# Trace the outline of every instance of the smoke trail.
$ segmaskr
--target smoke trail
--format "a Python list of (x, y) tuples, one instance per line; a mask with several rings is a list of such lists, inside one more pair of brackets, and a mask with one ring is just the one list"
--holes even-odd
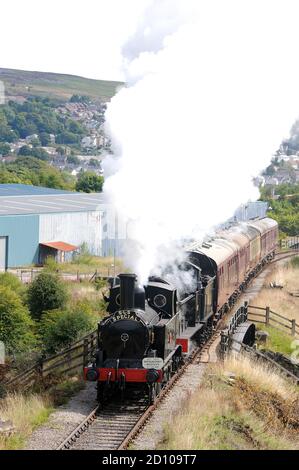
[(299, 71), (296, 63), (298, 6), (291, 0), (258, 1), (254, 0), (212, 0), (192, 1), (155, 0), (150, 2), (133, 35), (124, 47), (124, 61), (126, 69), (127, 85), (112, 100), (107, 111), (107, 121), (119, 170), (106, 181), (104, 190), (110, 195), (121, 215), (131, 222), (130, 227), (135, 243), (132, 250), (128, 250), (127, 262), (144, 280), (153, 267), (160, 269), (178, 254), (176, 242), (195, 236), (199, 239), (214, 226), (230, 217), (239, 204), (259, 196), (251, 181), (269, 162), (272, 155), (288, 132), (299, 111)]

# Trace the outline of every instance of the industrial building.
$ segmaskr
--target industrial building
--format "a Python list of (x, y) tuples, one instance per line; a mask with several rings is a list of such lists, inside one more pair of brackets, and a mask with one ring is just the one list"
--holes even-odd
[(42, 264), (47, 256), (51, 255), (61, 262), (70, 258), (84, 243), (91, 254), (102, 256), (112, 255), (120, 256), (118, 240), (108, 238), (110, 234), (113, 238), (116, 230), (109, 226), (108, 220), (115, 220), (108, 205), (104, 203), (104, 197), (102, 193), (78, 193), (19, 184), (0, 184), (0, 270), (34, 264)]

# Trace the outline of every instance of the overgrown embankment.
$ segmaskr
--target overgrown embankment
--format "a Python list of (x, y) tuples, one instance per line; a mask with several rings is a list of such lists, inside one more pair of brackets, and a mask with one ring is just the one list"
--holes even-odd
[[(272, 271), (266, 279), (263, 287), (252, 301), (250, 301), (251, 305), (264, 308), (268, 306), (275, 312), (290, 320), (295, 319), (297, 324), (299, 324), (299, 257), (294, 257), (291, 261), (287, 262), (282, 266)], [(267, 341), (259, 343), (259, 347), (288, 356), (291, 356), (294, 351), (294, 346), (293, 342), (295, 338), (290, 335), (291, 331), (278, 324), (271, 322), (271, 326), (267, 326), (263, 324), (257, 324), (258, 329), (268, 332)], [(275, 319), (280, 320), (277, 316), (271, 316)], [(278, 286), (273, 288), (271, 285)]]
[(209, 449), (230, 450), (299, 449), (298, 439), (299, 435), (299, 395), (296, 389), (272, 370), (263, 365), (254, 363), (245, 358), (227, 360), (224, 364), (211, 365), (207, 368), (201, 385), (185, 404), (182, 410), (165, 429), (164, 441), (160, 444), (160, 448), (173, 450), (177, 449), (196, 450)]
[[(297, 323), (299, 323), (299, 297), (291, 295), (297, 291), (299, 294), (299, 257), (294, 257), (292, 260), (272, 271), (266, 279), (264, 286), (254, 299), (250, 302), (252, 305), (264, 307), (266, 306), (270, 306), (272, 310), (290, 319), (296, 319)], [(270, 284), (282, 286), (282, 288), (271, 288)]]
[(84, 383), (80, 377), (69, 378), (52, 380), (52, 383), (48, 383), (47, 389), (31, 391), (24, 394), (20, 392), (10, 393), (4, 398), (0, 399), (0, 420), (4, 421), (4, 429), (8, 428), (7, 432), (0, 432), (0, 450), (18, 450), (24, 448), (28, 439), (36, 428), (47, 422), (50, 415), (54, 410), (55, 407), (65, 404), (76, 393), (83, 388)]

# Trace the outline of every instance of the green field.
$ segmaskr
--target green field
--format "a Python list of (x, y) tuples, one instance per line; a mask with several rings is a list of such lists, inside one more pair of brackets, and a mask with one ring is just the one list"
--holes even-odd
[(123, 85), (121, 82), (89, 79), (77, 76), (52, 73), (16, 70), (0, 68), (0, 81), (4, 82), (7, 96), (18, 96), (25, 97), (33, 95), (45, 96), (61, 100), (68, 100), (74, 94), (83, 95), (87, 95), (95, 99), (100, 99), (103, 101), (109, 101), (116, 92), (119, 87)]

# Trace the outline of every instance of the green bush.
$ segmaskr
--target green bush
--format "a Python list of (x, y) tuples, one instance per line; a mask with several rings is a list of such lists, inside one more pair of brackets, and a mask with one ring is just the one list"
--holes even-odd
[(58, 275), (53, 273), (44, 271), (32, 282), (28, 290), (28, 303), (32, 318), (39, 319), (44, 312), (57, 309), (62, 309), (65, 307), (68, 297), (67, 289), (65, 285)]
[(95, 316), (91, 313), (89, 309), (84, 309), (84, 305), (79, 305), (74, 310), (66, 311), (57, 310), (44, 313), (42, 316), (40, 324), (40, 333), (46, 353), (54, 353), (64, 348), (69, 346), (78, 339), (91, 331), (95, 326)]
[(266, 187), (260, 188), (261, 194), (261, 200), (267, 201), (272, 209), (268, 211), (268, 216), (276, 220), (279, 226), (280, 232), (287, 236), (295, 236), (299, 234), (299, 184), (282, 184), (275, 187), (275, 194), (279, 199), (273, 199), (271, 189), (270, 187)]
[(104, 182), (104, 178), (103, 176), (99, 176), (95, 173), (93, 172), (87, 171), (79, 174), (77, 183), (76, 184), (76, 191), (80, 191), (89, 193), (92, 192), (101, 192)]
[(15, 292), (19, 294), (23, 294), (25, 290), (25, 288), (21, 281), (13, 274), (8, 272), (6, 272), (0, 274), (0, 286), (5, 287), (9, 287)]
[(26, 351), (34, 348), (36, 344), (36, 340), (33, 332), (34, 328), (34, 323), (30, 317), (28, 309), (24, 305), (19, 295), (13, 291), (11, 287), (2, 285), (0, 288), (0, 341), (4, 342), (7, 353), (17, 354), (19, 352)]
[(73, 259), (72, 263), (75, 264), (79, 264), (90, 265), (93, 260), (93, 256), (90, 254), (87, 243), (85, 241), (80, 247), (80, 252), (73, 257)]
[(58, 264), (53, 256), (48, 256), (45, 261), (44, 264), (45, 270), (52, 272), (59, 272), (60, 268), (60, 265)]

